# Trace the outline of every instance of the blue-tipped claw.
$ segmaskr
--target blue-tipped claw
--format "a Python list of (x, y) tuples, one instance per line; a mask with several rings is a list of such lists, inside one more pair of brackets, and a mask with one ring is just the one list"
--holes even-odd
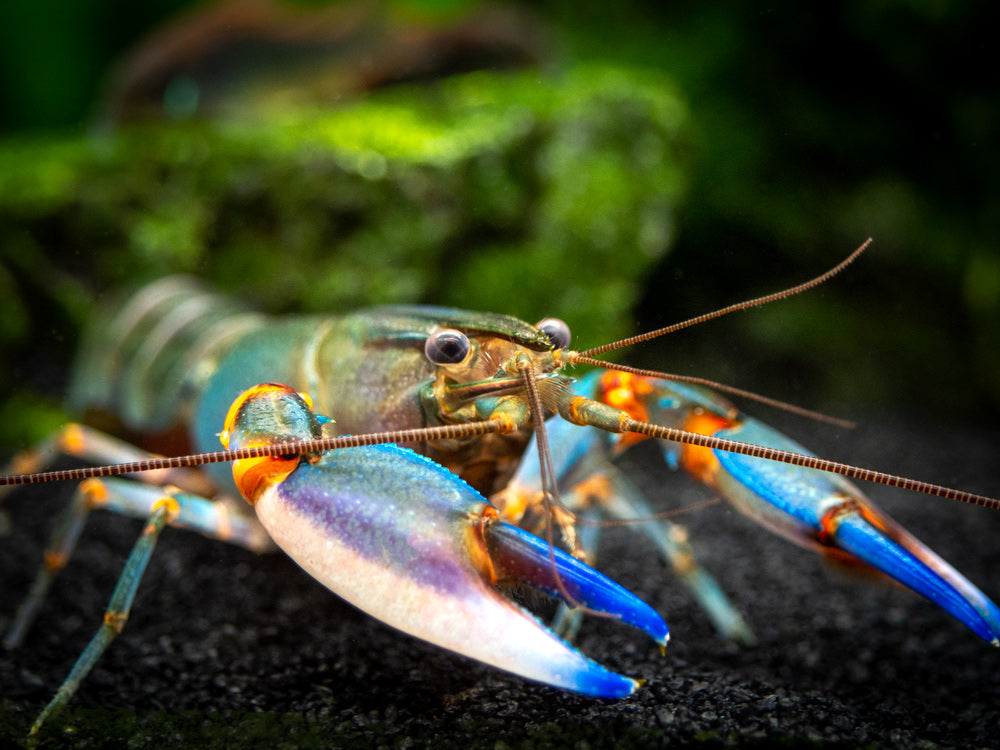
[(552, 547), (545, 541), (517, 527), (504, 523), (493, 523), (484, 535), (489, 553), (500, 580), (508, 579), (530, 585), (573, 606), (580, 605), (592, 610), (609, 614), (647, 633), (663, 648), (669, 639), (668, 628), (661, 616), (647, 604), (625, 588), (560, 549)]
[[(932, 601), (993, 645), (1000, 645), (1000, 609), (980, 590), (940, 557), (868, 501), (858, 489), (842, 478), (816, 471), (717, 451), (716, 456), (723, 471), (716, 480), (720, 489), (741, 509), (764, 524), (798, 542), (815, 545), (858, 560), (884, 573)], [(736, 428), (719, 432), (721, 436), (806, 454), (802, 447), (754, 420), (747, 420)]]
[[(662, 647), (667, 641), (667, 626), (654, 610), (613, 581), (542, 540), (498, 520), (498, 511), (462, 479), (425, 457), (393, 444), (333, 451), (310, 460), (254, 459), (233, 463), (234, 478), (273, 541), (325, 586), (371, 615), (411, 635), (510, 672), (557, 687), (606, 698), (619, 698), (631, 694), (640, 683), (604, 668), (568, 645), (530, 614), (500, 594), (493, 584), (509, 580), (528, 584), (570, 601), (613, 615), (648, 632)], [(231, 408), (224, 433), (231, 447), (317, 432), (308, 404), (291, 389), (272, 384), (247, 391)]]
[(833, 535), (837, 546), (885, 573), (929, 599), (968, 627), (980, 637), (996, 646), (1000, 645), (1000, 609), (976, 587), (928, 548), (881, 513), (874, 522), (859, 512), (842, 519)]

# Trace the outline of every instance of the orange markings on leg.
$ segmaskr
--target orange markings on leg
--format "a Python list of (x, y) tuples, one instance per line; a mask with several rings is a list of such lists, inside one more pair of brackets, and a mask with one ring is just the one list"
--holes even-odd
[(114, 611), (107, 611), (104, 616), (104, 624), (119, 633), (123, 630), (128, 618), (128, 614), (126, 613)]
[(68, 560), (66, 554), (52, 550), (45, 550), (44, 555), (44, 563), (45, 567), (50, 573), (54, 573), (62, 569), (66, 565)]
[[(179, 504), (175, 497), (171, 495), (165, 495), (153, 503), (151, 511), (155, 511), (165, 507), (169, 522), (169, 520), (173, 520), (179, 513)], [(176, 488), (170, 488), (172, 489), (176, 491)]]
[(79, 490), (84, 496), (87, 502), (91, 508), (103, 507), (108, 501), (108, 490), (104, 483), (99, 479), (91, 478), (80, 483)]
[[(175, 519), (179, 513), (180, 509), (177, 500), (171, 495), (164, 495), (153, 503), (151, 507), (151, 512), (155, 512), (165, 508), (167, 518), (165, 522), (169, 523)], [(142, 533), (145, 537), (156, 532), (156, 526), (151, 520), (144, 528)], [(165, 488), (169, 491), (177, 491), (177, 488)]]
[(893, 537), (893, 530), (888, 527), (883, 518), (863, 503), (844, 495), (844, 501), (828, 509), (823, 515), (820, 522), (821, 529), (818, 535), (818, 541), (826, 545), (835, 545), (834, 537), (839, 526), (843, 519), (850, 515), (858, 514), (879, 531)]
[(500, 520), (496, 508), (484, 504), (481, 515), (470, 518), (470, 522), (466, 527), (465, 533), (466, 547), (469, 554), (469, 560), (474, 567), (482, 572), (484, 578), (492, 584), (498, 582), (498, 573), (490, 556), (485, 537), (487, 526)]
[(857, 513), (861, 510), (861, 504), (854, 500), (845, 499), (845, 501), (834, 506), (827, 510), (820, 519), (820, 530), (817, 537), (819, 542), (826, 545), (835, 545), (834, 538), (837, 530), (844, 517), (850, 515)]
[(66, 425), (63, 429), (60, 438), (61, 445), (65, 453), (72, 455), (79, 455), (83, 452), (85, 443), (84, 432), (80, 425), (72, 423)]

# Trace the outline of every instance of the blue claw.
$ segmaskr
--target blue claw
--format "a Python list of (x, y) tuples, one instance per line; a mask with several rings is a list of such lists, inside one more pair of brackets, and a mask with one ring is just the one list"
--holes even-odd
[(485, 537), (490, 556), (497, 570), (512, 580), (528, 584), (571, 605), (582, 605), (590, 609), (614, 615), (626, 623), (646, 632), (664, 649), (669, 639), (668, 627), (656, 611), (628, 590), (562, 550), (552, 547), (545, 541), (517, 527), (504, 523), (491, 525)]
[[(797, 542), (820, 547), (837, 555), (853, 557), (882, 572), (932, 601), (993, 645), (1000, 645), (1000, 608), (955, 569), (870, 503), (856, 487), (840, 477), (813, 470), (717, 451), (715, 455), (722, 469), (715, 478), (720, 490), (739, 507), (757, 520)], [(718, 432), (718, 436), (808, 454), (801, 446), (754, 420), (747, 420), (739, 426)]]
[(834, 534), (837, 546), (894, 578), (932, 601), (994, 646), (1000, 646), (1000, 609), (976, 587), (929, 549), (882, 514), (874, 521), (859, 513), (842, 519)]
[[(501, 595), (493, 585), (506, 581), (523, 582), (560, 596), (554, 567), (571, 600), (617, 616), (651, 634), (662, 646), (667, 640), (667, 626), (650, 607), (611, 580), (545, 542), (500, 521), (497, 510), (461, 479), (427, 458), (393, 444), (334, 451), (305, 460), (255, 459), (233, 463), (234, 478), (276, 544), (314, 577), (344, 599), (386, 623), (423, 640), (533, 680), (594, 696), (618, 698), (631, 694), (640, 683), (610, 671), (569, 646), (531, 615)], [(224, 434), (231, 448), (315, 432), (319, 429), (303, 399), (284, 386), (268, 385), (249, 390), (231, 409)]]

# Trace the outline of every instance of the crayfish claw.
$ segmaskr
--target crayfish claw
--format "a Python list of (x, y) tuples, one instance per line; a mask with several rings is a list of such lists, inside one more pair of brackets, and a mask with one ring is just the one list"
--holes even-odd
[[(631, 694), (640, 683), (611, 671), (578, 652), (495, 588), (497, 581), (522, 581), (572, 602), (613, 615), (648, 632), (661, 646), (667, 641), (667, 627), (657, 613), (631, 593), (593, 569), (542, 540), (498, 520), (498, 511), (467, 483), (437, 463), (410, 450), (391, 444), (331, 451), (312, 461), (271, 460), (233, 466), (239, 485), (273, 540), (311, 575), (341, 597), (385, 623), (428, 642), (513, 673), (557, 687), (601, 697), (618, 698)], [(270, 386), (238, 398), (225, 427), (232, 447), (290, 437), (308, 437), (316, 429), (310, 405), (288, 387)], [(269, 407), (256, 409), (259, 398)]]
[(836, 547), (884, 572), (936, 604), (993, 646), (1000, 646), (1000, 609), (980, 590), (940, 557), (884, 514), (865, 504), (840, 520), (833, 535)]
[[(1000, 646), (1000, 609), (979, 589), (954, 568), (875, 506), (853, 485), (843, 478), (800, 467), (793, 467), (717, 451), (714, 455), (718, 468), (714, 482), (732, 503), (762, 524), (802, 545), (816, 548), (835, 561), (863, 563), (887, 575), (933, 602), (988, 642)], [(738, 426), (718, 434), (805, 454), (804, 448), (755, 420), (748, 419)]]
[(565, 602), (571, 606), (581, 606), (594, 611), (610, 615), (647, 633), (663, 649), (670, 638), (667, 625), (655, 610), (629, 591), (581, 561), (532, 534), (512, 525), (498, 522), (490, 525), (484, 536), (489, 553), (500, 580), (508, 579), (520, 583), (525, 583)]

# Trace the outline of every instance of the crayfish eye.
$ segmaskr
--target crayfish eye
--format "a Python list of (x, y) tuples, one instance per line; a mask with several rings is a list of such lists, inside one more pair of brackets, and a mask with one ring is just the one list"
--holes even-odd
[(540, 321), (535, 327), (547, 336), (554, 349), (564, 349), (569, 346), (571, 339), (571, 333), (567, 324), (562, 320), (555, 318), (547, 318)]
[(433, 363), (437, 365), (453, 365), (460, 364), (470, 355), (471, 347), (468, 337), (460, 331), (453, 329), (442, 329), (432, 333), (427, 339), (425, 345), (425, 355)]

